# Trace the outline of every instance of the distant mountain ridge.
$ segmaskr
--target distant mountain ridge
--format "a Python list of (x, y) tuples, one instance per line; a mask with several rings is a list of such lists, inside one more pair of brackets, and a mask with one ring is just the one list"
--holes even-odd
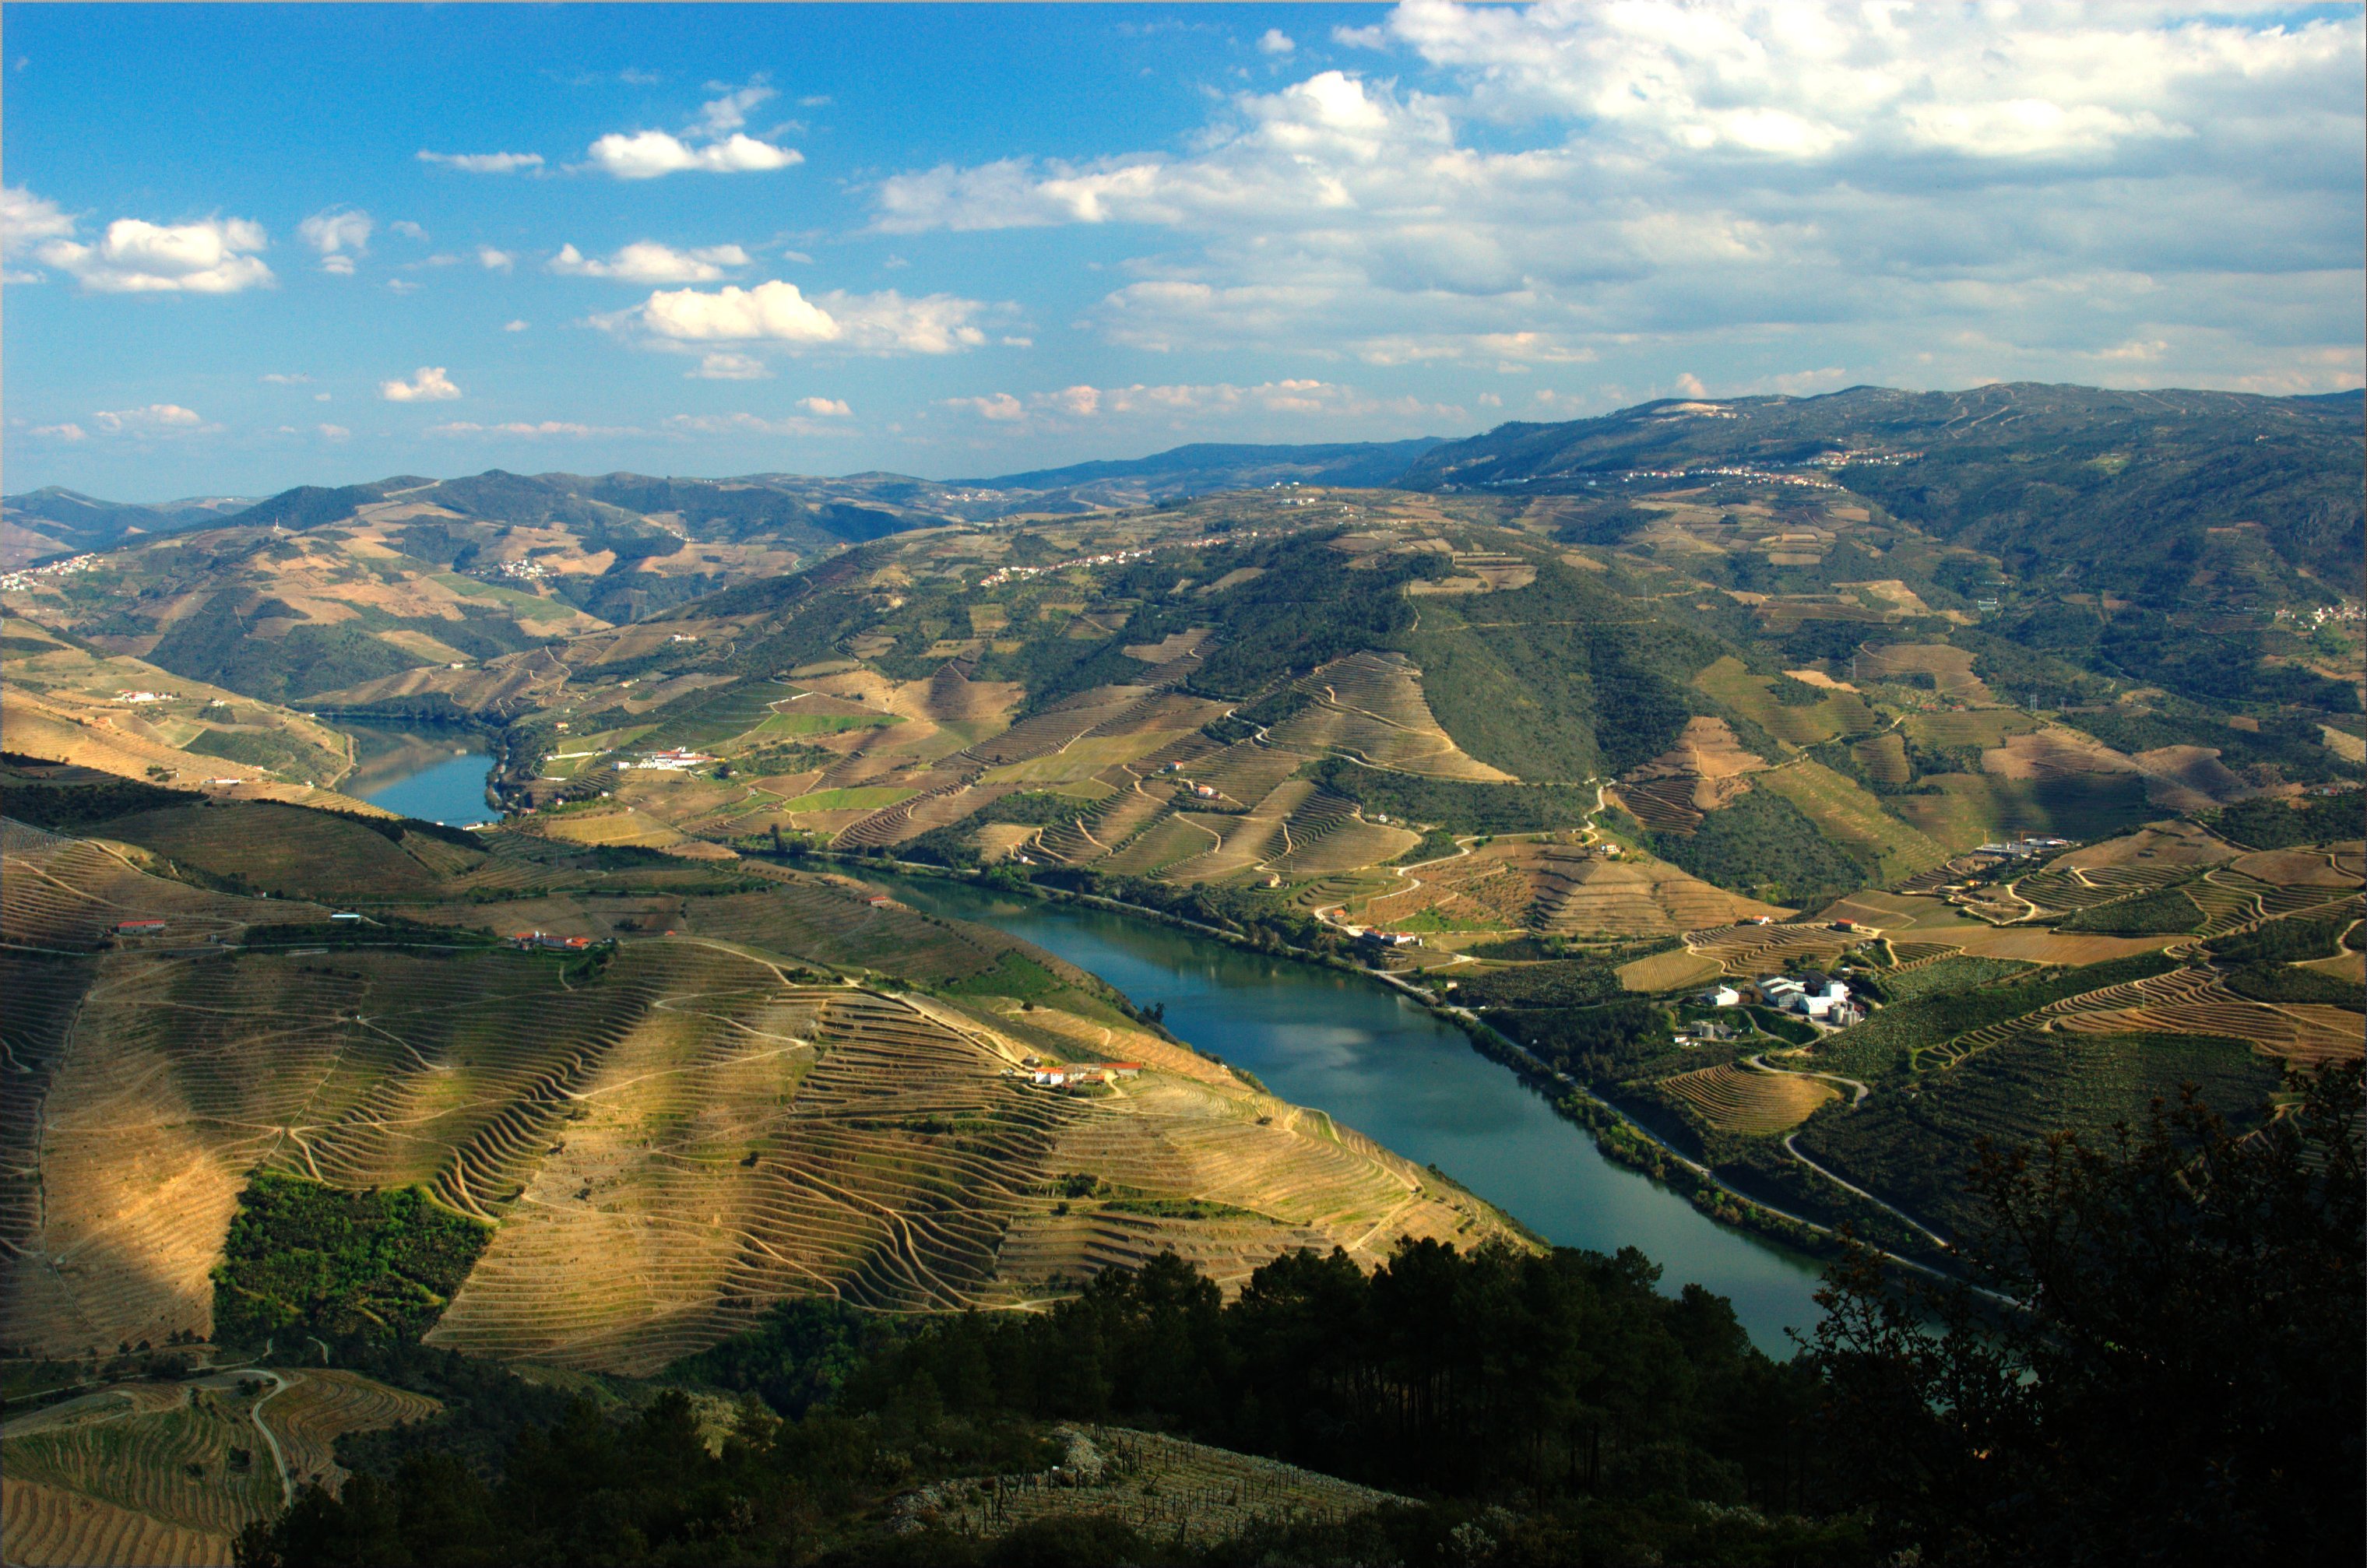
[(54, 485), (0, 500), (0, 564), (10, 568), (51, 556), (115, 547), (128, 538), (210, 525), (255, 504), (253, 497), (196, 497), (152, 504), (107, 502)]
[(2211, 547), (2212, 531), (2251, 526), (2264, 536), (2281, 567), (2352, 593), (2366, 565), (2361, 493), (2367, 465), (2361, 390), (2297, 398), (2195, 390), (2124, 391), (2019, 382), (1941, 393), (1860, 386), (1818, 397), (1663, 400), (1572, 423), (1510, 424), (1430, 450), (1398, 481), (1404, 489), (1554, 494), (1727, 466), (1838, 472), (1850, 489), (1945, 540), (1999, 555), (2020, 570), (2067, 569), (2172, 596)]
[(836, 477), (768, 473), (715, 479), (648, 476), (627, 471), (593, 476), (557, 472), (524, 476), (499, 469), (442, 480), (410, 474), (344, 486), (300, 485), (266, 498), (197, 499), (149, 505), (104, 502), (55, 487), (0, 499), (11, 532), (26, 536), (15, 561), (71, 550), (104, 549), (133, 536), (221, 525), (272, 525), (299, 531), (346, 520), (360, 507), (398, 500), (489, 523), (584, 525), (631, 530), (653, 515), (671, 516), (692, 535), (738, 540), (764, 532), (805, 549), (865, 542), (912, 527), (1037, 512), (1065, 513), (1113, 509), (1282, 481), (1381, 488), (1394, 481), (1443, 438), (1427, 437), (1392, 442), (1308, 445), (1189, 445), (1139, 458), (1090, 462), (990, 478), (938, 481), (879, 470)]
[(1429, 451), (1447, 443), (1441, 437), (1421, 437), (1393, 442), (1288, 446), (1193, 444), (1138, 459), (1093, 461), (987, 479), (947, 482), (980, 488), (1047, 491), (1122, 487), (1124, 481), (1136, 481), (1143, 500), (1157, 501), (1220, 490), (1290, 481), (1365, 488), (1388, 488)]

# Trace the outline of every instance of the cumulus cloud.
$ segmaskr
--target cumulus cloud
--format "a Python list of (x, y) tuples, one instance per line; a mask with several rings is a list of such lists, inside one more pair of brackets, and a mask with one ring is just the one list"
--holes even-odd
[(515, 319), (504, 324), (503, 331), (506, 333), (521, 333), (529, 330), (531, 324), (524, 319)]
[(641, 241), (623, 246), (606, 260), (584, 257), (572, 243), (564, 245), (549, 265), (549, 270), (561, 275), (606, 278), (642, 284), (717, 281), (725, 276), (727, 270), (745, 266), (751, 262), (748, 254), (735, 243), (680, 251), (654, 242)]
[(944, 400), (946, 407), (956, 409), (966, 409), (976, 413), (980, 418), (991, 422), (1008, 423), (1020, 421), (1025, 417), (1026, 407), (1012, 394), (997, 392), (991, 395)]
[(798, 400), (796, 406), (809, 415), (826, 418), (851, 417), (851, 411), (846, 401), (816, 396), (810, 396)]
[(514, 267), (515, 257), (514, 254), (485, 245), (481, 245), (476, 254), (481, 265), (487, 270), (508, 272)]
[(266, 249), (267, 238), (260, 224), (239, 219), (215, 219), (177, 225), (159, 225), (132, 218), (112, 221), (98, 243), (86, 245), (61, 236), (44, 241), (33, 252), (40, 261), (76, 277), (86, 291), (122, 293), (171, 292), (225, 294), (272, 283), (275, 276), (255, 253)]
[(665, 131), (645, 130), (633, 133), (610, 133), (596, 140), (587, 151), (592, 165), (619, 179), (649, 179), (680, 172), (736, 173), (776, 170), (803, 163), (803, 154), (795, 149), (778, 147), (738, 132), (697, 146)]
[(721, 96), (702, 105), (700, 116), (679, 135), (654, 130), (611, 133), (598, 138), (588, 150), (589, 166), (621, 179), (650, 179), (682, 172), (734, 173), (772, 171), (803, 163), (801, 152), (750, 136), (742, 129), (749, 109), (776, 96), (760, 78), (743, 87), (722, 90)]
[(352, 275), (356, 258), (368, 254), (368, 243), (375, 226), (369, 213), (349, 207), (334, 207), (314, 213), (299, 224), (299, 238), (321, 255), (323, 271), (339, 275)]
[(720, 137), (742, 129), (746, 125), (748, 110), (776, 96), (776, 92), (760, 77), (742, 87), (724, 91), (722, 96), (703, 105), (698, 129), (708, 137)]
[(685, 373), (687, 378), (728, 380), (751, 380), (769, 378), (773, 373), (761, 360), (742, 353), (721, 351), (706, 354), (697, 368)]
[(1287, 35), (1275, 28), (1269, 28), (1259, 39), (1257, 46), (1261, 52), (1276, 56), (1285, 56), (1293, 53), (1296, 48), (1295, 41)]
[(643, 434), (641, 431), (629, 427), (598, 426), (574, 422), (547, 420), (537, 422), (509, 422), (487, 424), (469, 422), (447, 422), (428, 426), (426, 434), (441, 436), (502, 436), (537, 438), (567, 437), (611, 437)]
[[(54, 202), (33, 195), (28, 187), (0, 187), (0, 257), (11, 260), (34, 254), (42, 243), (70, 236), (74, 231), (74, 220), (61, 211)], [(37, 281), (40, 274), (9, 275), (7, 282)]]
[(33, 435), (67, 442), (80, 442), (87, 439), (87, 433), (80, 424), (69, 422), (60, 423), (32, 426), (30, 432)]
[(769, 418), (744, 412), (718, 414), (679, 414), (668, 416), (663, 423), (669, 432), (685, 435), (754, 435), (792, 436), (844, 435), (850, 427), (831, 425), (826, 419), (844, 416), (847, 412), (844, 404), (820, 399), (807, 399), (798, 405), (810, 409), (821, 404), (821, 420), (805, 414)]
[(1385, 397), (1318, 378), (1294, 378), (1245, 386), (1229, 383), (1138, 384), (1105, 387), (1081, 384), (1019, 396), (1004, 392), (942, 400), (940, 406), (1008, 429), (1077, 429), (1090, 423), (1131, 420), (1178, 431), (1237, 420), (1267, 421), (1275, 416), (1350, 422), (1377, 420), (1416, 423), (1461, 420), (1463, 410), (1410, 397)]
[(350, 438), (351, 433), (349, 428), (334, 423), (323, 423), (316, 427), (317, 433), (323, 439), (334, 442), (341, 442)]
[(444, 367), (421, 367), (408, 381), (399, 378), (383, 381), (379, 388), (380, 396), (387, 400), (400, 402), (443, 400), (457, 399), (462, 396), (460, 389), (450, 380)]
[(641, 305), (601, 321), (611, 327), (637, 325), (656, 339), (679, 343), (768, 343), (788, 350), (832, 349), (861, 354), (953, 354), (985, 343), (985, 333), (974, 321), (988, 310), (980, 302), (941, 294), (912, 299), (891, 290), (862, 295), (833, 291), (809, 299), (796, 285), (775, 279), (748, 288), (731, 285), (712, 292), (692, 289), (654, 291)]
[(390, 231), (405, 238), (424, 242), (429, 237), (426, 230), (417, 222), (407, 220), (397, 220), (389, 224)]
[(92, 418), (101, 433), (147, 435), (193, 433), (206, 424), (200, 415), (187, 407), (167, 403), (157, 403), (140, 408), (117, 411), (97, 411)]
[(1426, 91), (1353, 71), (1318, 71), (1276, 91), (1226, 98), (1179, 151), (1118, 151), (1082, 160), (1017, 158), (897, 173), (872, 188), (873, 227), (883, 233), (1100, 223), (1146, 231), (1132, 277), (1087, 311), (1085, 323), (1121, 345), (1349, 355), (1380, 365), (1452, 359), (1475, 367), (1636, 359), (1637, 383), (1665, 381), (1668, 362), (1696, 348), (1761, 362), (1749, 379), (1793, 373), (1790, 335), (1818, 333), (1818, 355), (1921, 384), (1978, 373), (2072, 374), (2086, 355), (2128, 342), (2174, 344), (2144, 376), (2250, 372), (2245, 351), (2298, 366), (2329, 346), (2360, 378), (2362, 111), (2367, 31), (2360, 14), (2172, 13), (2159, 8), (1864, 6), (1844, 0), (1474, 6), (1415, 0), (1341, 40), (1415, 59)]
[(419, 161), (464, 172), (479, 174), (505, 174), (540, 169), (546, 160), (538, 153), (501, 152), (486, 153), (450, 154), (421, 150), (416, 155)]

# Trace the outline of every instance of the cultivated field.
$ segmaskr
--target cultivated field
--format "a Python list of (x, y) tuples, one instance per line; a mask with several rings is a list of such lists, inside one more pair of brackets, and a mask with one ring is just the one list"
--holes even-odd
[(189, 1383), (127, 1382), (10, 1419), (0, 1445), (6, 1474), (0, 1485), (0, 1556), (9, 1562), (72, 1568), (229, 1563), (233, 1535), (247, 1523), (275, 1514), (296, 1486), (314, 1480), (335, 1491), (345, 1479), (330, 1452), (336, 1437), (427, 1417), (438, 1407), (434, 1401), (348, 1372), (317, 1370), (215, 1374)]
[(1400, 1499), (1381, 1492), (1267, 1459), (1244, 1455), (1156, 1433), (1095, 1426), (1056, 1429), (1066, 1445), (1062, 1466), (1055, 1472), (973, 1478), (940, 1483), (898, 1500), (898, 1516), (959, 1534), (991, 1539), (1024, 1524), (1048, 1517), (1106, 1517), (1123, 1522), (1155, 1539), (1206, 1542), (1224, 1539), (1255, 1524), (1339, 1520)]
[(1691, 1106), (1705, 1122), (1718, 1130), (1749, 1135), (1764, 1135), (1789, 1130), (1840, 1094), (1833, 1085), (1801, 1074), (1761, 1071), (1721, 1065), (1661, 1080), (1660, 1089)]

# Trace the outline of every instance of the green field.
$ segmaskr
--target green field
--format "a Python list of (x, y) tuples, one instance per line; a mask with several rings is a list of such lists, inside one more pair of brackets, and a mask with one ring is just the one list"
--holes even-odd
[(2059, 923), (2060, 931), (2120, 935), (2182, 934), (2194, 931), (2203, 921), (2203, 912), (2183, 891), (2171, 887), (2078, 911)]
[(794, 735), (835, 734), (861, 728), (885, 727), (906, 722), (901, 716), (888, 714), (870, 715), (804, 714), (791, 713), (774, 713), (751, 726), (754, 732), (763, 735)]
[(873, 809), (895, 804), (916, 794), (915, 790), (889, 786), (861, 786), (820, 791), (792, 799), (783, 808), (790, 814), (855, 809)]
[(651, 749), (715, 746), (764, 726), (773, 715), (773, 704), (797, 694), (798, 689), (775, 682), (756, 681), (711, 688), (682, 696), (644, 716), (650, 726), (642, 737)]
[(1880, 721), (1860, 694), (1836, 691), (1811, 703), (1795, 705), (1779, 700), (1773, 693), (1772, 678), (1751, 674), (1738, 660), (1730, 656), (1718, 660), (1694, 677), (1693, 685), (1788, 744), (1804, 748), (1874, 728)]
[(1948, 851), (1919, 829), (1891, 815), (1879, 799), (1840, 773), (1805, 758), (1755, 777), (1754, 784), (1784, 796), (1808, 817), (1826, 836), (1858, 852), (1876, 863), (1879, 880), (1896, 882), (1939, 864), (1948, 859)]
[(2048, 833), (2079, 841), (2092, 841), (2129, 830), (2158, 814), (2146, 802), (2143, 777), (2135, 774), (2088, 774), (2051, 779), (2010, 780), (1987, 774), (1949, 773), (1927, 779), (1934, 792), (1890, 797), (1899, 816), (1949, 852), (1956, 853), (2006, 834)]
[(573, 618), (580, 612), (566, 603), (450, 573), (435, 573), (431, 580), (462, 597), (500, 604), (524, 621)]
[[(1818, 1060), (1857, 1076), (1883, 1076), (1909, 1068), (1922, 1053), (1967, 1032), (2014, 1019), (2056, 1000), (2108, 986), (2167, 972), (2176, 964), (2158, 953), (2150, 953), (2065, 970), (2044, 971), (2020, 980), (1976, 984), (1946, 993), (1928, 990), (1915, 999), (1899, 1001), (1819, 1046)], [(1950, 977), (1972, 978), (1967, 969)]]
[(2259, 1121), (2281, 1077), (2280, 1068), (2240, 1041), (2197, 1035), (2053, 1033), (2027, 1033), (1972, 1056), (1956, 1067), (1920, 1077), (1918, 1095), (1882, 1094), (1853, 1113), (1827, 1113), (1812, 1121), (1797, 1141), (1813, 1159), (1940, 1226), (1960, 1226), (1975, 1213), (1962, 1174), (1975, 1164), (1980, 1138), (2010, 1148), (2065, 1128), (2097, 1136), (2121, 1120), (2140, 1124), (2157, 1098), (2175, 1105), (2182, 1084), (2196, 1084), (2208, 1103), (2239, 1127)]

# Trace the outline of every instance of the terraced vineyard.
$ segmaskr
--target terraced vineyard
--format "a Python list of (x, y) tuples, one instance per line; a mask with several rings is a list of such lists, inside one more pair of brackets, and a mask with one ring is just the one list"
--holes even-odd
[(1840, 1091), (1831, 1085), (1803, 1074), (1759, 1071), (1727, 1065), (1696, 1070), (1660, 1081), (1662, 1091), (1691, 1105), (1706, 1122), (1718, 1130), (1749, 1135), (1763, 1135), (1784, 1131), (1799, 1124), (1821, 1106), (1839, 1098)]
[(229, 1563), (232, 1538), (244, 1524), (275, 1514), (297, 1484), (314, 1480), (336, 1491), (345, 1480), (330, 1451), (336, 1437), (426, 1417), (438, 1408), (434, 1401), (344, 1371), (319, 1370), (216, 1375), (192, 1383), (129, 1382), (10, 1419), (0, 1445), (6, 1477), (0, 1484), (0, 1553), (11, 1563), (179, 1565)]
[(1318, 702), (1273, 729), (1274, 744), (1311, 754), (1341, 752), (1378, 766), (1447, 779), (1498, 783), (1512, 776), (1465, 754), (1437, 722), (1421, 690), (1419, 671), (1401, 655), (1359, 653), (1322, 667), (1299, 683), (1298, 689)]
[[(261, 1168), (356, 1189), (420, 1185), (455, 1212), (499, 1224), (493, 1243), (434, 1329), (437, 1343), (589, 1367), (647, 1370), (733, 1331), (778, 1298), (818, 1292), (898, 1311), (1008, 1304), (1168, 1244), (1233, 1280), (1289, 1245), (1343, 1246), (1377, 1258), (1399, 1234), (1499, 1234), (1492, 1213), (1338, 1129), (1211, 1072), (1150, 1076), (1108, 1102), (1053, 1095), (1012, 1074), (1027, 1047), (976, 1010), (840, 984), (835, 971), (884, 972), (923, 983), (1052, 985), (1035, 1018), (1072, 1018), (1082, 1051), (1102, 993), (1084, 976), (1001, 936), (914, 913), (846, 881), (761, 868), (766, 890), (382, 905), (378, 926), (332, 926), (319, 908), (208, 894), (148, 876), (100, 845), (14, 831), (8, 932), (94, 945), (116, 919), (163, 908), (229, 937), (268, 910), (272, 944), (127, 945), (85, 957), (13, 952), (8, 1063), (45, 1094), (11, 1102), (5, 1342), (51, 1354), (210, 1331), (212, 1269), (248, 1170)], [(1050, 1176), (1093, 1159), (1149, 1200), (1210, 1205), (1224, 1217), (1110, 1213), (1049, 1264), (1025, 1227), (1048, 1217)], [(514, 952), (440, 927), (528, 926), (625, 943), (571, 955)]]
[(1271, 1460), (1234, 1452), (1158, 1433), (1095, 1426), (1055, 1429), (1064, 1442), (1063, 1462), (1058, 1472), (943, 1482), (898, 1500), (899, 1516), (965, 1535), (992, 1539), (1027, 1523), (1047, 1518), (1102, 1517), (1127, 1523), (1152, 1539), (1208, 1542), (1233, 1535), (1252, 1525), (1341, 1519), (1401, 1500), (1385, 1493)]

